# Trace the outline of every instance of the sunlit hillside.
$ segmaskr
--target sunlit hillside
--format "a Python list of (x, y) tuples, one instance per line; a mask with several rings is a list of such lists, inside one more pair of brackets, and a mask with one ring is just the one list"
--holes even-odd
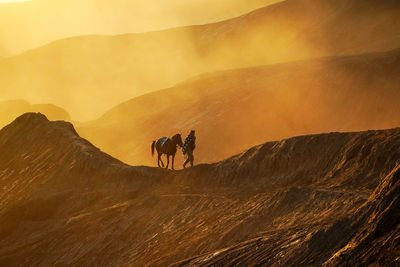
[(1, 0), (0, 5), (0, 57), (18, 54), (27, 50), (38, 47), (55, 40), (73, 36), (92, 34), (116, 34), (145, 32), (189, 25), (210, 23), (238, 16), (258, 8), (263, 7), (282, 0), (220, 0), (216, 1), (212, 0), (148, 0), (144, 1), (138, 0), (88, 0), (84, 1), (76, 0), (23, 0)]
[(83, 121), (99, 117), (106, 110), (130, 98), (158, 89), (170, 87), (188, 78), (202, 73), (318, 57), (356, 54), (374, 51), (390, 50), (400, 46), (400, 5), (399, 1), (355, 0), (351, 1), (343, 0), (290, 0), (263, 8), (237, 18), (217, 23), (200, 26), (193, 26), (143, 34), (133, 34), (114, 36), (87, 36), (65, 39), (5, 60), (0, 61), (0, 86), (2, 90), (1, 99), (22, 98), (34, 102), (49, 102), (65, 107), (70, 113), (73, 119)]
[[(394, 50), (389, 52), (365, 54), (355, 56), (326, 58), (206, 74), (189, 80), (174, 87), (132, 99), (110, 110), (98, 120), (82, 125), (78, 130), (81, 134), (108, 153), (132, 164), (156, 164), (156, 159), (151, 158), (150, 145), (152, 141), (165, 135), (170, 136), (176, 133), (187, 134), (191, 128), (196, 129), (199, 143), (195, 153), (197, 162), (210, 162), (222, 159), (266, 140), (276, 140), (295, 135), (335, 131), (354, 131), (397, 127), (400, 123), (400, 106), (396, 103), (400, 102), (400, 50)], [(178, 155), (178, 163), (182, 161), (182, 155)]]

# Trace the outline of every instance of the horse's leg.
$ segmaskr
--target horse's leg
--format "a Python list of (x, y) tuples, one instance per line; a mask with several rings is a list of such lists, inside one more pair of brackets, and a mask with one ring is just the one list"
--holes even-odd
[(174, 170), (174, 162), (175, 154), (173, 154), (172, 157), (172, 170)]
[(167, 153), (167, 164), (165, 168), (168, 169), (169, 163), (169, 155)]
[(159, 162), (158, 165), (160, 167), (164, 167), (164, 164), (161, 157), (162, 155), (162, 153), (159, 153), (158, 156), (158, 161), (161, 162), (161, 166), (160, 166)]
[(164, 167), (165, 164), (164, 163), (162, 160), (162, 153), (160, 156), (160, 159), (162, 167)]

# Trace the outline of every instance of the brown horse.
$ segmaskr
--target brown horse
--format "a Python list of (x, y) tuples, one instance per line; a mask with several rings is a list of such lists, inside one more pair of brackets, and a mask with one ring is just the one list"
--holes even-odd
[(156, 148), (158, 155), (158, 166), (161, 167), (160, 164), (160, 160), (161, 162), (162, 167), (164, 167), (164, 164), (161, 158), (162, 154), (166, 154), (167, 156), (167, 164), (165, 168), (168, 168), (169, 164), (169, 157), (172, 156), (172, 170), (174, 170), (174, 161), (175, 155), (177, 151), (177, 146), (178, 146), (182, 147), (183, 145), (181, 134), (177, 134), (170, 138), (166, 137), (163, 137), (152, 143), (151, 148), (151, 152), (154, 157), (154, 149)]

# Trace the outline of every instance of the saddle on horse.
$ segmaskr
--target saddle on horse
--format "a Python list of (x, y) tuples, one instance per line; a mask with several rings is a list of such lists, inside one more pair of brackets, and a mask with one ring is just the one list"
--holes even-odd
[(167, 137), (163, 137), (158, 140), (160, 140), (160, 144), (162, 148), (163, 147), (168, 143), (166, 142), (170, 139)]

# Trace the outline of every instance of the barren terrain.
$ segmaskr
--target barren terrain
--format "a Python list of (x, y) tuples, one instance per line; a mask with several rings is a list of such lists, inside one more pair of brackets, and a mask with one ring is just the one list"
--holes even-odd
[(335, 133), (301, 136), (255, 146), (242, 153), (213, 164), (202, 164), (186, 170), (174, 172), (156, 168), (129, 166), (107, 155), (79, 136), (69, 122), (50, 122), (42, 114), (26, 113), (0, 131), (0, 265), (5, 266), (100, 266), (165, 266), (169, 264), (181, 265), (290, 265), (343, 265), (347, 263), (391, 265), (399, 264), (399, 184), (400, 129), (344, 133)]

